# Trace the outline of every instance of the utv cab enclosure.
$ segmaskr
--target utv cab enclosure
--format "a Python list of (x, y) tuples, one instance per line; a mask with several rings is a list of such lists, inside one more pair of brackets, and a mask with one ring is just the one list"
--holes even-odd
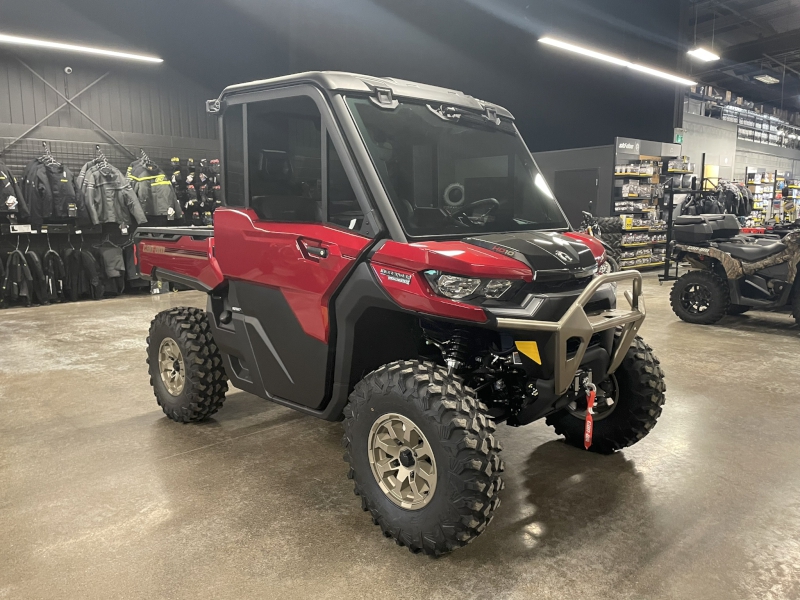
[[(228, 87), (206, 107), (219, 116), (225, 206), (215, 212), (214, 227), (138, 228), (137, 259), (142, 276), (184, 284), (208, 293), (207, 309), (177, 308), (158, 314), (151, 327), (147, 357), (157, 401), (171, 419), (183, 422), (205, 419), (221, 407), (228, 384), (322, 419), (345, 421), (345, 453), (358, 496), (388, 537), (416, 552), (439, 554), (465, 544), (482, 532), (498, 505), (502, 466), (494, 421), (520, 426), (545, 417), (571, 444), (607, 454), (638, 441), (652, 429), (664, 399), (663, 373), (648, 347), (636, 334), (645, 316), (640, 275), (635, 271), (597, 275), (604, 258), (602, 247), (573, 231), (505, 109), (456, 91), (393, 79), (332, 72), (312, 72)], [(616, 285), (625, 286), (628, 308), (616, 309)]]

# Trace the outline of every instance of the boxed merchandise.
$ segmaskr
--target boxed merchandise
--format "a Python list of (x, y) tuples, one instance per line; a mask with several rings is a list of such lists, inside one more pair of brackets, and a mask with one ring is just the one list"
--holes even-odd
[(668, 171), (673, 172), (677, 172), (688, 171), (693, 172), (695, 169), (695, 164), (689, 161), (689, 157), (683, 157), (668, 161)]

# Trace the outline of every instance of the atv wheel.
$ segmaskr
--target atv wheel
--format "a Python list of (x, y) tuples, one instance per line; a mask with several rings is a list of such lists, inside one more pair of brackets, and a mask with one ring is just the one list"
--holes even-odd
[(150, 382), (157, 400), (167, 417), (175, 421), (184, 423), (203, 420), (216, 412), (222, 406), (228, 386), (220, 354), (211, 334), (205, 312), (197, 308), (179, 307), (160, 312), (152, 321), (148, 338), (147, 361), (150, 374)]
[(493, 434), (496, 425), (484, 413), (486, 407), (477, 401), (473, 391), (431, 362), (397, 361), (384, 366), (369, 374), (357, 384), (344, 411), (344, 457), (350, 466), (348, 477), (354, 479), (354, 493), (361, 497), (362, 509), (370, 511), (374, 523), (380, 526), (384, 534), (415, 553), (439, 555), (465, 545), (485, 530), (500, 502), (497, 493), (504, 486), (499, 474), (504, 469), (499, 454), (501, 447)]
[[(629, 349), (620, 367), (608, 380), (598, 385), (598, 402), (595, 409), (592, 444), (588, 450), (602, 454), (609, 454), (634, 444), (646, 436), (655, 425), (662, 411), (665, 390), (664, 375), (659, 362), (648, 345), (638, 335)], [(564, 409), (546, 418), (547, 424), (553, 426), (557, 434), (564, 435), (566, 443), (584, 449), (585, 401), (581, 411), (576, 407)]]
[(744, 305), (730, 304), (727, 310), (726, 314), (736, 316), (734, 315), (739, 315), (743, 314), (751, 309), (752, 307)]
[(680, 277), (674, 284), (670, 294), (670, 303), (675, 314), (684, 321), (695, 324), (714, 324), (726, 315), (730, 302), (730, 296), (727, 284), (721, 277), (710, 271), (700, 270), (692, 270)]

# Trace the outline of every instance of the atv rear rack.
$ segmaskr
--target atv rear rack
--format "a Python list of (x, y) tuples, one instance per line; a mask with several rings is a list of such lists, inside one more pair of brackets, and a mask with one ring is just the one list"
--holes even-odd
[[(634, 270), (600, 275), (593, 279), (558, 322), (513, 318), (497, 317), (497, 323), (500, 328), (521, 331), (542, 331), (554, 333), (556, 352), (554, 374), (555, 393), (560, 396), (565, 393), (574, 380), (592, 336), (596, 333), (614, 328), (621, 327), (621, 333), (613, 348), (608, 373), (613, 373), (620, 365), (646, 315), (642, 292), (642, 278), (640, 273)], [(595, 314), (586, 314), (585, 307), (603, 285), (625, 281), (632, 281), (632, 292), (625, 291), (625, 295), (631, 310), (611, 309)], [(568, 357), (567, 341), (577, 337), (580, 341), (579, 347), (572, 357)]]

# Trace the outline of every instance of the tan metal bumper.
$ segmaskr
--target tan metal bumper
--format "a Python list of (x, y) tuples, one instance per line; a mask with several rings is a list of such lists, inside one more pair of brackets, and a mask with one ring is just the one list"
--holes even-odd
[[(621, 334), (617, 339), (612, 350), (609, 373), (613, 373), (621, 363), (645, 317), (646, 312), (642, 295), (642, 276), (637, 270), (600, 275), (591, 281), (560, 320), (556, 322), (527, 319), (498, 317), (497, 322), (501, 329), (521, 331), (537, 331), (554, 332), (555, 338), (556, 356), (554, 362), (555, 393), (562, 396), (572, 383), (579, 368), (591, 338), (596, 333), (621, 326)], [(601, 286), (611, 283), (628, 282), (632, 282), (632, 291), (624, 291), (631, 310), (613, 309), (590, 315), (585, 312), (585, 307)], [(570, 359), (567, 355), (567, 341), (572, 338), (580, 339), (579, 348)]]

